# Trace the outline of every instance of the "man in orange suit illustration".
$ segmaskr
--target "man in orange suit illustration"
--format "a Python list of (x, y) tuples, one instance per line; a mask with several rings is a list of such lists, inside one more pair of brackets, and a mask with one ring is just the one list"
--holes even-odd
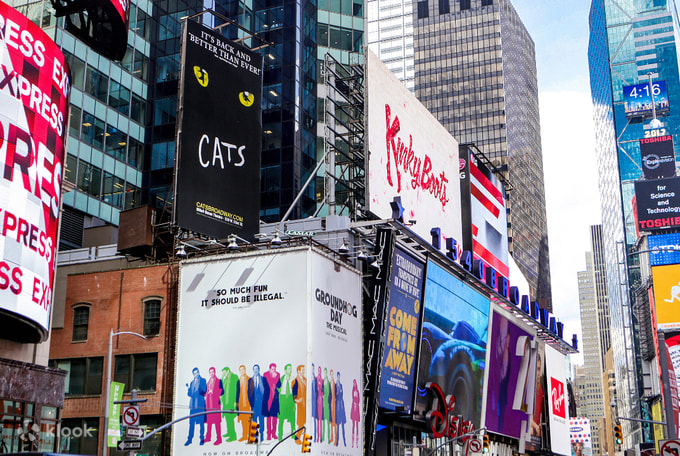
[[(294, 401), (296, 405), (297, 419), (297, 428), (300, 428), (306, 424), (306, 398), (307, 380), (305, 376), (305, 366), (300, 364), (297, 368), (297, 375), (292, 384)], [(302, 444), (302, 437), (305, 431), (301, 430), (296, 434), (295, 438), (296, 444)]]
[[(237, 383), (238, 400), (237, 405), (237, 410), (242, 411), (251, 411), (252, 409), (250, 405), (249, 396), (248, 394), (250, 379), (246, 374), (246, 369), (245, 365), (239, 365), (239, 377)], [(247, 440), (251, 416), (248, 414), (239, 414), (238, 419), (242, 427), (242, 435), (239, 441), (243, 441)]]

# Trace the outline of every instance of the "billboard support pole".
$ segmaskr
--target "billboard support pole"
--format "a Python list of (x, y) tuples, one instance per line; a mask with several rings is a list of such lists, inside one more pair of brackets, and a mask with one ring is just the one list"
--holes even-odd
[(290, 215), (292, 211), (304, 192), (311, 182), (315, 177), (322, 164), (324, 164), (326, 157), (328, 154), (328, 150), (326, 150), (313, 171), (298, 193), (285, 214), (284, 215), (279, 223), (278, 230), (282, 232), (283, 224), (287, 219)]

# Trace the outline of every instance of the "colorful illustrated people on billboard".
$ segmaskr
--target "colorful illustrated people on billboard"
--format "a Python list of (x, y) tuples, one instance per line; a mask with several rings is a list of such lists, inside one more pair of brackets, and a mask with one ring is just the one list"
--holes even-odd
[[(295, 430), (295, 401), (293, 393), (293, 384), (294, 379), (292, 375), (292, 366), (290, 363), (285, 365), (284, 370), (284, 374), (281, 378), (279, 392), (279, 409), (278, 436), (278, 440), (282, 440), (283, 436), (287, 435)], [(290, 427), (290, 431), (286, 434), (284, 434), (284, 423), (288, 423)]]
[[(207, 390), (205, 395), (206, 411), (215, 410), (221, 410), (221, 404), (220, 399), (224, 392), (223, 383), (216, 375), (216, 369), (213, 367), (209, 367), (209, 378), (207, 382)], [(221, 427), (221, 417), (218, 413), (206, 414), (207, 430), (205, 442), (211, 442), (211, 431), (214, 426), (215, 429), (215, 438), (214, 445), (218, 445), (222, 442)]]
[[(192, 444), (196, 425), (200, 427), (200, 446), (212, 441), (214, 446), (227, 442), (245, 442), (248, 437), (250, 420), (260, 424), (260, 440), (282, 440), (292, 434), (292, 440), (301, 445), (304, 432), (311, 433), (311, 429), (296, 431), (306, 425), (307, 383), (304, 365), (298, 365), (294, 376), (292, 363), (285, 364), (283, 375), (277, 371), (276, 363), (270, 363), (268, 371), (261, 375), (258, 363), (253, 365), (252, 376), (248, 376), (245, 365), (239, 365), (238, 376), (227, 365), (221, 369), (221, 378), (217, 377), (217, 370), (210, 366), (208, 380), (202, 377), (197, 367), (192, 370), (193, 380), (186, 384), (190, 401), (190, 414), (214, 410), (223, 413), (211, 413), (190, 418), (189, 434), (185, 446)], [(315, 441), (339, 446), (341, 434), (343, 444), (346, 448), (345, 425), (347, 421), (344, 393), (340, 372), (319, 366), (312, 382), (312, 409), (314, 420)], [(360, 394), (355, 378), (351, 406), (352, 432), (352, 444), (359, 446)], [(243, 414), (225, 412), (229, 410), (251, 412)], [(235, 429), (237, 418), (240, 424), (240, 430)], [(263, 426), (266, 422), (268, 427), (265, 435)], [(222, 435), (222, 419), (226, 425)], [(215, 439), (211, 438), (214, 429)]]
[(320, 365), (318, 368), (318, 373), (315, 378), (316, 402), (316, 408), (315, 406), (317, 417), (316, 415), (315, 432), (315, 442), (322, 442), (324, 439), (324, 426), (323, 428), (324, 409), (323, 405), (324, 389), (322, 373), (322, 369)]
[(360, 395), (357, 382), (355, 378), (353, 381), (352, 402), (350, 414), (350, 418), (352, 422), (352, 447), (355, 447), (355, 439), (357, 448), (360, 444), (359, 440), (360, 438)]
[[(207, 389), (206, 380), (200, 376), (200, 370), (196, 367), (192, 370), (193, 376), (191, 383), (186, 385), (188, 388), (188, 395), (190, 398), (190, 414), (193, 414), (205, 411), (206, 406), (205, 397)], [(198, 424), (200, 428), (200, 445), (204, 445), (204, 431), (205, 415), (199, 415), (201, 416), (191, 417), (189, 423), (189, 432), (185, 446), (191, 444), (193, 439), (196, 424)]]
[[(305, 374), (305, 366), (300, 364), (297, 368), (297, 375), (292, 384), (294, 400), (296, 405), (297, 419), (297, 427), (298, 429), (305, 425), (306, 421), (306, 408), (307, 400), (306, 402), (307, 381)], [(295, 437), (296, 443), (302, 445), (302, 437), (304, 433), (304, 430), (300, 430)]]
[(336, 410), (336, 403), (335, 388), (334, 373), (331, 368), (329, 382), (330, 380), (330, 394), (328, 398), (330, 413), (330, 434), (329, 443), (337, 445), (337, 433)]
[[(237, 410), (238, 390), (238, 376), (231, 371), (229, 367), (224, 367), (222, 370), (222, 375), (221, 379), (224, 391), (221, 397), (221, 404), (222, 410)], [(225, 433), (223, 436), (227, 442), (235, 441), (237, 439), (236, 428), (236, 414), (228, 413), (222, 413), (226, 426)]]
[(336, 408), (335, 412), (336, 430), (336, 435), (335, 446), (338, 446), (338, 429), (340, 429), (342, 436), (343, 444), (346, 448), (345, 428), (346, 418), (343, 387), (340, 380), (341, 376), (340, 372), (336, 372), (337, 377), (335, 383), (335, 396)]
[(279, 412), (279, 390), (281, 386), (280, 378), (280, 374), (276, 369), (277, 367), (275, 363), (271, 363), (268, 371), (264, 373), (263, 377), (265, 378), (267, 387), (266, 390), (264, 405), (264, 416), (266, 417), (267, 431), (267, 440), (277, 440), (278, 436), (276, 435), (277, 419)]
[[(250, 377), (247, 376), (245, 365), (239, 365), (239, 379), (237, 382), (238, 397), (237, 410), (242, 411), (253, 411), (250, 405), (248, 392), (250, 383)], [(238, 419), (241, 424), (242, 430), (240, 441), (246, 441), (248, 434), (249, 422), (252, 420), (249, 414), (239, 414)]]
[(253, 421), (258, 423), (260, 427), (260, 440), (262, 440), (262, 436), (265, 428), (266, 404), (266, 400), (269, 396), (268, 383), (260, 373), (260, 368), (258, 364), (253, 365), (253, 374), (249, 381), (248, 388), (248, 399), (253, 413), (252, 418)]

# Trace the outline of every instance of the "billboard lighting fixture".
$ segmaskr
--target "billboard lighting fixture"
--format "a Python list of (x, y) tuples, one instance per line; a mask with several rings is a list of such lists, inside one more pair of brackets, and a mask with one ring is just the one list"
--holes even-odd
[(184, 245), (180, 245), (177, 249), (176, 252), (176, 256), (181, 257), (186, 257), (187, 255)]
[(363, 247), (362, 247), (358, 256), (357, 257), (358, 259), (363, 261), (368, 259), (369, 258), (365, 251)]
[(273, 247), (279, 247), (282, 243), (278, 230), (277, 229), (274, 236), (270, 242), (270, 245)]
[(338, 251), (341, 255), (345, 255), (349, 254), (349, 249), (346, 244), (345, 241), (344, 237), (341, 245), (338, 250)]
[(229, 236), (228, 241), (227, 249), (230, 251), (234, 251), (239, 249), (239, 247), (237, 243), (236, 238), (235, 236)]

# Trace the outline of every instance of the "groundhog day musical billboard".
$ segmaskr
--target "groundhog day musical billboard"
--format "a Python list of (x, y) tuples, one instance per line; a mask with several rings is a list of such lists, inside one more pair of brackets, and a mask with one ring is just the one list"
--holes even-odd
[[(309, 246), (281, 250), (231, 255), (184, 262), (180, 265), (180, 297), (177, 337), (177, 360), (174, 397), (175, 405), (174, 419), (207, 410), (238, 410), (244, 414), (217, 413), (181, 421), (173, 429), (173, 455), (185, 456), (208, 452), (226, 456), (255, 454), (256, 445), (247, 443), (250, 417), (260, 425), (260, 452), (264, 454), (302, 425), (312, 437), (312, 453), (334, 456), (358, 456), (362, 454), (361, 365), (362, 343), (361, 278), (357, 271), (340, 264)], [(299, 455), (301, 445), (300, 434), (282, 442), (276, 451), (285, 455)]]
[(176, 180), (175, 211), (176, 223), (181, 227), (220, 239), (232, 234), (251, 240), (259, 230), (261, 124), (262, 56), (193, 21), (186, 21), (183, 45), (183, 61), (181, 66), (178, 126), (178, 149), (176, 159)]
[(5, 3), (0, 2), (0, 166), (2, 170), (0, 182), (0, 333), (4, 338), (25, 342), (39, 342), (45, 340), (49, 331), (57, 238), (64, 156), (66, 128), (68, 118), (70, 83), (69, 70), (63, 55), (52, 40), (35, 24)]
[(415, 221), (411, 229), (425, 240), (431, 240), (430, 229), (440, 227), (442, 236), (462, 242), (461, 198), (458, 166), (459, 162), (458, 143), (437, 120), (370, 50), (366, 52), (368, 147), (368, 209), (382, 219), (393, 217), (391, 204), (395, 197), (401, 197), (404, 222)]

